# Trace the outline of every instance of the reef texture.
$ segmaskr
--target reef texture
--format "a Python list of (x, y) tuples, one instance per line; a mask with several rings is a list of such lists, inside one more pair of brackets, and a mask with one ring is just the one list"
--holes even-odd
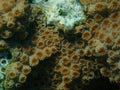
[[(19, 87), (29, 79), (27, 79), (31, 73), (33, 77), (37, 77), (39, 81), (37, 82), (37, 86), (31, 88), (38, 88), (34, 90), (83, 90), (82, 85), (88, 84), (92, 80), (104, 77), (108, 79), (111, 83), (120, 84), (120, 0), (78, 0), (85, 8), (86, 20), (82, 21), (74, 22), (74, 26), (70, 31), (63, 27), (65, 26), (60, 24), (56, 25), (51, 25), (46, 23), (47, 19), (44, 9), (40, 5), (32, 4), (27, 3), (25, 0), (0, 0), (0, 42), (0, 51), (4, 52), (5, 54), (0, 53), (0, 90), (18, 90)], [(35, 67), (40, 68), (40, 71), (38, 70), (34, 72)], [(19, 90), (30, 90), (32, 89), (28, 89), (23, 88)], [(48, 79), (39, 80), (39, 78), (44, 78), (44, 77)], [(43, 82), (46, 86), (38, 83)], [(77, 80), (77, 84), (72, 84)], [(9, 57), (11, 53), (11, 57)], [(46, 84), (49, 83), (51, 84)]]

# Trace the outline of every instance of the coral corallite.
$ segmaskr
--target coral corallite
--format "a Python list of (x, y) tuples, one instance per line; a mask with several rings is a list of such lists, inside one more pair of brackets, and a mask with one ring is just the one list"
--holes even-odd
[(29, 64), (29, 65), (33, 67), (34, 66), (38, 65), (39, 63), (39, 62), (38, 58), (34, 55), (32, 55), (31, 57), (30, 55)]
[(16, 71), (13, 71), (9, 72), (9, 77), (11, 78), (15, 78), (17, 76), (17, 72)]
[(28, 75), (31, 71), (31, 67), (27, 65), (24, 65), (22, 68), (22, 73), (26, 75)]
[(25, 83), (25, 82), (27, 78), (24, 74), (20, 74), (19, 79), (20, 84), (21, 83)]
[(40, 60), (44, 60), (45, 57), (44, 52), (43, 50), (39, 49), (35, 51), (35, 56)]

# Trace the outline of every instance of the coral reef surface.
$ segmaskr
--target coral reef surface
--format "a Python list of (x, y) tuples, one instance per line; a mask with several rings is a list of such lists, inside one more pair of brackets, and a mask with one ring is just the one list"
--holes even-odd
[(54, 0), (0, 0), (0, 62), (0, 90), (99, 90), (97, 89), (104, 90), (120, 90), (120, 0), (58, 0), (60, 1)]

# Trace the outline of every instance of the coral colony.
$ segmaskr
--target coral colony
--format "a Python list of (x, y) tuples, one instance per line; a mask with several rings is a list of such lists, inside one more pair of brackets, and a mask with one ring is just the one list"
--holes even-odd
[[(34, 71), (34, 67), (39, 66), (41, 62), (49, 62), (50, 59), (54, 66), (52, 70), (48, 70), (50, 75), (52, 72), (52, 77), (48, 76), (49, 80), (42, 80), (46, 82), (52, 81), (49, 87), (50, 90), (71, 90), (71, 83), (78, 79), (80, 83), (85, 84), (89, 84), (90, 81), (98, 78), (105, 77), (112, 83), (120, 84), (120, 0), (35, 0), (31, 1), (23, 0), (0, 0), (0, 90), (19, 90), (17, 88), (27, 82), (28, 76)], [(81, 85), (76, 85), (73, 90), (82, 90)], [(49, 63), (45, 66), (43, 66), (41, 70), (47, 67), (51, 68), (52, 67)], [(47, 90), (39, 87), (42, 86), (38, 85), (38, 89), (33, 90)], [(20, 90), (29, 90), (24, 88)], [(39, 77), (45, 77), (44, 75)], [(37, 83), (42, 82), (41, 80)]]

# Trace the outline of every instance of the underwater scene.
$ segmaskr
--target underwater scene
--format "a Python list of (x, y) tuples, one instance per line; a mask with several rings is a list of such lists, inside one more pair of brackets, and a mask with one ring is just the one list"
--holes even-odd
[(120, 0), (0, 0), (0, 90), (120, 90)]

